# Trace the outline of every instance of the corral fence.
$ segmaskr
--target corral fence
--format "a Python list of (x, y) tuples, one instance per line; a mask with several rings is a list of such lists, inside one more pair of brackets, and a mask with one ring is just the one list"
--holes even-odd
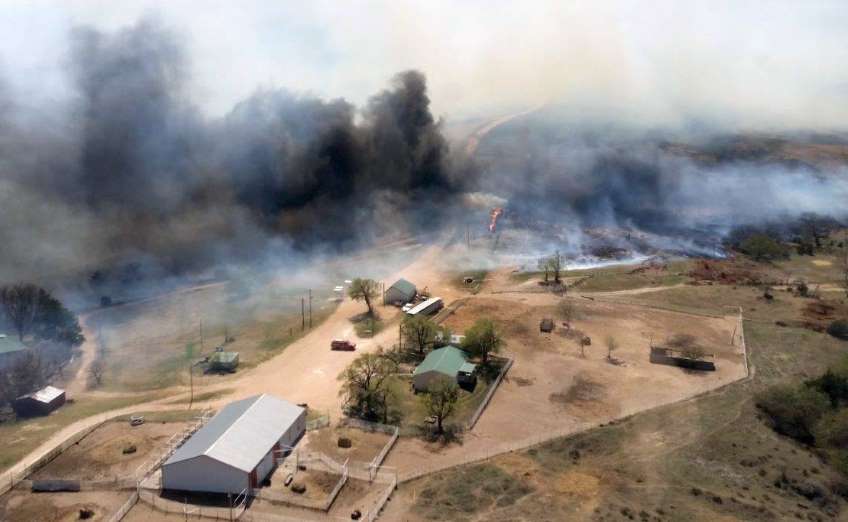
[(369, 482), (373, 482), (378, 474), (384, 460), (397, 441), (400, 435), (400, 429), (398, 426), (375, 423), (353, 418), (346, 418), (339, 421), (339, 426), (350, 427), (370, 432), (381, 432), (390, 435), (390, 439), (381, 450), (369, 463), (365, 463), (363, 467), (367, 469)]
[[(467, 454), (457, 459), (423, 467), (400, 474), (398, 478), (399, 483), (407, 482), (426, 475), (435, 473), (459, 466), (483, 462), (499, 455), (528, 449), (548, 442), (552, 440), (576, 435), (604, 424), (611, 424), (626, 421), (631, 415), (622, 418), (594, 423), (585, 423), (576, 427), (568, 427), (552, 430), (516, 441), (486, 448), (486, 451), (473, 454)], [(641, 414), (682, 402), (692, 401), (708, 395), (722, 392), (726, 388), (742, 381), (747, 381), (752, 378), (753, 372), (748, 370), (747, 361), (749, 354), (744, 333), (744, 319), (740, 308), (738, 319), (738, 331), (740, 344), (746, 363), (746, 376), (713, 389), (702, 392), (675, 403), (663, 404), (638, 412)]]
[(515, 359), (509, 358), (505, 362), (497, 376), (490, 386), (484, 398), (472, 416), (471, 416), (466, 425), (466, 429), (469, 430), (473, 429), (485, 409), (488, 405), (501, 382), (503, 378), (511, 367)]
[(0, 495), (5, 493), (47, 464), (69, 448), (74, 445), (106, 422), (110, 420), (109, 415), (103, 415), (101, 418), (91, 425), (84, 428), (73, 434), (20, 471), (7, 473), (0, 482)]
[(319, 511), (327, 512), (348, 480), (349, 474), (348, 462), (340, 464), (319, 453), (297, 455), (295, 468), (292, 472), (295, 479), (301, 470), (315, 470), (339, 475), (339, 479), (332, 490), (322, 499), (311, 499), (305, 498), (298, 494), (264, 488), (255, 491), (250, 494), (255, 498)]
[(134, 506), (138, 503), (139, 499), (139, 489), (137, 488), (119, 510), (110, 517), (107, 522), (120, 522)]

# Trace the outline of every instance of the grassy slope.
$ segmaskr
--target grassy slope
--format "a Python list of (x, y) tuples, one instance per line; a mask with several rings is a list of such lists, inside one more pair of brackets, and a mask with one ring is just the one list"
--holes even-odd
[(424, 514), (426, 519), (437, 519), (436, 513), (451, 513), (464, 503), (460, 495), (449, 488), (461, 477), (472, 478), (492, 465), (527, 487), (518, 498), (500, 506), (494, 492), (487, 503), (476, 501), (457, 514), (455, 520), (554, 520), (577, 519), (606, 520), (780, 520), (794, 518), (828, 520), (846, 516), (845, 501), (836, 492), (845, 481), (806, 448), (776, 434), (759, 418), (752, 399), (755, 392), (772, 383), (818, 374), (848, 351), (847, 345), (820, 333), (773, 326), (774, 317), (793, 316), (797, 308), (788, 296), (762, 310), (755, 290), (709, 287), (690, 287), (637, 296), (641, 301), (709, 312), (740, 301), (759, 321), (746, 321), (746, 335), (757, 377), (692, 401), (671, 405), (601, 428), (512, 455), (501, 456), (485, 464), (452, 470), (402, 486), (401, 495), (429, 490), (428, 496), (416, 494), (411, 512)]
[[(646, 287), (672, 286), (689, 281), (689, 277), (685, 275), (689, 268), (690, 261), (686, 260), (670, 262), (666, 270), (650, 270), (643, 272), (632, 273), (638, 265), (615, 266), (586, 270), (571, 270), (564, 272), (562, 277), (569, 279), (585, 279), (577, 285), (577, 291), (593, 292), (627, 290)], [(511, 279), (516, 282), (523, 282), (533, 279), (543, 280), (542, 272), (519, 272), (511, 275)]]

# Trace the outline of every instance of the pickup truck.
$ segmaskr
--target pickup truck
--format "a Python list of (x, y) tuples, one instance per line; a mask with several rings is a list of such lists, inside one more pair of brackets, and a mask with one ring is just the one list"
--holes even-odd
[(331, 343), (331, 350), (342, 351), (354, 351), (356, 347), (356, 344), (351, 342), (347, 340), (333, 340)]

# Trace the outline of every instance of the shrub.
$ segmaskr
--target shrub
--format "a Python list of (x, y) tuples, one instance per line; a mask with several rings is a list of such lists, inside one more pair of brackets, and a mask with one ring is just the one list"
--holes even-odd
[(815, 425), (814, 432), (816, 444), (821, 447), (830, 447), (844, 448), (848, 447), (848, 409), (842, 409), (825, 415)]
[(776, 385), (757, 395), (757, 406), (768, 415), (775, 430), (780, 433), (805, 443), (810, 443), (814, 441), (813, 428), (816, 423), (830, 408), (830, 401), (828, 396), (814, 388), (804, 385), (799, 387), (788, 385)]
[(842, 369), (837, 367), (836, 369), (828, 369), (826, 373), (815, 379), (806, 382), (807, 385), (823, 393), (829, 397), (833, 408), (842, 403), (848, 402), (848, 373)]
[(739, 250), (757, 261), (771, 261), (780, 259), (784, 259), (788, 257), (788, 250), (784, 245), (764, 234), (753, 234), (745, 239), (739, 246)]
[(827, 328), (827, 333), (832, 336), (842, 340), (848, 340), (848, 320), (841, 319), (833, 321)]
[(293, 492), (298, 494), (302, 494), (306, 492), (306, 485), (300, 482), (293, 482), (290, 487)]

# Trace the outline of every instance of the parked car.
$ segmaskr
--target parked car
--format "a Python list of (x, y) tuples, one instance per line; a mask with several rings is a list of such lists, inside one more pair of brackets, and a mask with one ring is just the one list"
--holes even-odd
[(342, 351), (354, 351), (356, 347), (356, 344), (351, 342), (347, 340), (333, 340), (331, 343), (331, 350)]

